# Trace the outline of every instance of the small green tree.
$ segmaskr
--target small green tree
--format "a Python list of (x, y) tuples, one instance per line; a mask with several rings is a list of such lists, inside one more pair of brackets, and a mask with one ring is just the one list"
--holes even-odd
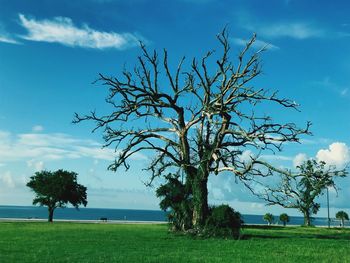
[(341, 220), (341, 226), (344, 227), (345, 225), (345, 220), (349, 221), (349, 217), (347, 213), (344, 211), (338, 211), (336, 214), (336, 219)]
[(266, 221), (267, 221), (268, 225), (271, 225), (274, 221), (274, 217), (271, 213), (267, 213), (263, 216), (263, 220)]
[(289, 214), (283, 213), (281, 215), (280, 213), (279, 219), (283, 224), (283, 226), (286, 226), (286, 222), (287, 224), (290, 220), (289, 216), (287, 215)]
[(37, 194), (33, 200), (34, 205), (38, 204), (41, 206), (48, 206), (48, 221), (51, 222), (53, 221), (53, 217), (54, 211), (57, 207), (66, 207), (67, 203), (72, 204), (77, 210), (80, 204), (87, 205), (87, 198), (86, 187), (77, 183), (77, 173), (63, 170), (60, 169), (54, 172), (48, 171), (44, 171), (36, 172), (33, 177), (31, 175), (30, 180), (26, 185), (33, 190)]

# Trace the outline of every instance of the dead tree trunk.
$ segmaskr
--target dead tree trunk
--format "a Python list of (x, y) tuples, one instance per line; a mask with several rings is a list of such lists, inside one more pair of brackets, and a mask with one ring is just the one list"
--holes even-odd
[(206, 175), (196, 174), (200, 176), (195, 177), (192, 182), (193, 202), (193, 215), (192, 222), (194, 227), (197, 228), (201, 228), (205, 223), (208, 213), (208, 191), (207, 186), (208, 178)]

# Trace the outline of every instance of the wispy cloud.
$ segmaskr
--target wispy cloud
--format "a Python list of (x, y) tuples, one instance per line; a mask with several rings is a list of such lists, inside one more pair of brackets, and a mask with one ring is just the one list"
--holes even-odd
[(2, 42), (10, 44), (21, 44), (21, 43), (14, 39), (8, 36), (4, 35), (3, 36), (0, 32), (0, 42)]
[[(280, 48), (270, 43), (264, 42), (266, 41), (259, 40), (255, 40), (255, 41), (252, 46), (254, 49), (259, 50), (263, 48), (266, 48), (270, 50), (277, 50)], [(235, 44), (239, 46), (246, 46), (248, 40), (247, 40), (240, 38), (231, 38), (230, 40)]]
[(0, 180), (6, 187), (10, 188), (14, 188), (15, 186), (15, 182), (11, 173), (12, 172), (7, 171), (7, 172), (0, 174)]
[(268, 161), (289, 161), (293, 160), (293, 158), (289, 156), (278, 155), (272, 154), (274, 155), (261, 155), (261, 158)]
[(308, 156), (304, 153), (300, 153), (296, 155), (293, 160), (293, 167), (297, 168), (295, 167), (299, 166), (308, 159)]
[(339, 84), (334, 82), (328, 75), (321, 80), (312, 82), (313, 87), (314, 86), (321, 87), (334, 91), (333, 92), (337, 93), (342, 97), (348, 97), (349, 93), (349, 89), (347, 86), (339, 85)]
[(333, 140), (329, 138), (321, 138), (307, 139), (303, 138), (299, 140), (302, 145), (326, 145), (330, 144)]
[(39, 125), (35, 125), (37, 126), (33, 126), (32, 129), (33, 132), (42, 132), (44, 130), (43, 126)]
[(96, 186), (91, 187), (87, 184), (88, 191), (89, 203), (89, 207), (93, 207), (116, 208), (114, 207), (129, 209), (159, 209), (159, 199), (155, 195), (151, 188), (133, 189), (111, 188), (96, 188)]
[(22, 14), (19, 14), (20, 24), (28, 31), (26, 35), (22, 35), (21, 38), (32, 41), (37, 41), (53, 43), (60, 43), (60, 44), (72, 47), (78, 47), (98, 49), (113, 48), (121, 50), (137, 45), (139, 40), (141, 37), (131, 33), (122, 33), (98, 31), (89, 27), (89, 26), (85, 24), (81, 27), (77, 27), (69, 17), (56, 17), (52, 19), (37, 20), (34, 18), (30, 18)]
[(0, 23), (0, 42), (11, 44), (22, 44), (19, 42), (14, 38), (5, 30), (4, 26)]
[(284, 23), (268, 24), (261, 26), (256, 27), (259, 34), (260, 34), (266, 37), (274, 38), (287, 37), (301, 40), (306, 39), (313, 38), (317, 38), (325, 36), (325, 31), (311, 24), (299, 22), (293, 22), (291, 23)]
[(258, 20), (248, 12), (241, 11), (236, 13), (236, 18), (240, 26), (248, 31), (257, 33), (258, 35), (269, 39), (286, 38), (290, 38), (294, 39), (301, 40), (312, 38), (316, 38), (325, 37), (329, 35), (328, 31), (314, 22), (303, 21), (297, 20), (288, 20), (269, 22)]
[[(52, 134), (36, 133), (31, 133), (14, 135), (8, 132), (0, 131), (0, 160), (5, 163), (7, 162), (20, 161), (27, 161), (28, 166), (39, 167), (44, 165), (44, 161), (60, 160), (65, 159), (71, 159), (88, 158), (112, 161), (118, 156), (119, 152), (112, 149), (102, 148), (102, 145), (92, 140), (82, 140), (66, 134), (56, 133)], [(143, 160), (147, 159), (144, 155), (138, 154), (133, 156), (133, 160)]]
[(29, 167), (33, 167), (35, 171), (40, 171), (44, 169), (45, 167), (45, 165), (43, 161), (38, 161), (36, 162), (32, 160), (28, 160), (30, 161), (27, 161), (27, 166)]

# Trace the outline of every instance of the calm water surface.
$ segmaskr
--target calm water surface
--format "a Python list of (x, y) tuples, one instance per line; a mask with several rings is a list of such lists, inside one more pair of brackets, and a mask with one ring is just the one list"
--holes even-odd
[[(167, 221), (167, 217), (165, 212), (158, 210), (143, 210), (121, 209), (88, 208), (81, 208), (77, 210), (74, 208), (59, 208), (55, 210), (54, 219), (79, 220), (98, 220), (102, 217), (108, 218), (108, 220), (144, 221)], [(0, 218), (43, 219), (47, 218), (47, 207), (21, 206), (0, 206)], [(262, 219), (262, 215), (243, 215), (243, 219), (246, 224), (265, 224), (266, 222)], [(327, 218), (315, 217), (312, 224), (319, 226), (327, 226)], [(303, 217), (291, 216), (289, 224), (302, 225), (303, 223)], [(332, 220), (331, 225), (335, 226), (339, 226), (339, 221)], [(275, 216), (276, 221), (279, 216)]]

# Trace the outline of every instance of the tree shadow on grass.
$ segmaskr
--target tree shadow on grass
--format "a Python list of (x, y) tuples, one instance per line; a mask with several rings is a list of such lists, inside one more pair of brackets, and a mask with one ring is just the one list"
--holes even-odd
[(260, 235), (256, 234), (258, 235), (252, 234), (245, 234), (239, 238), (241, 239), (239, 240), (243, 240), (260, 239), (279, 239), (288, 238), (284, 236), (268, 235)]
[(272, 225), (244, 225), (243, 228), (250, 229), (262, 229), (279, 230), (285, 230), (286, 228), (287, 227)]
[(260, 239), (288, 239), (292, 238), (296, 239), (300, 238), (301, 239), (320, 239), (339, 240), (350, 240), (350, 236), (345, 236), (325, 235), (310, 235), (300, 234), (277, 236), (279, 235), (272, 235), (254, 234), (245, 234), (239, 239), (243, 240)]
[[(308, 233), (292, 232), (289, 230), (296, 230), (305, 229), (307, 232), (307, 228), (299, 227), (288, 227), (278, 226), (256, 225), (244, 226), (245, 229), (250, 229), (263, 230), (259, 233), (251, 233), (243, 234), (240, 239), (242, 240), (261, 239), (287, 239), (291, 238), (298, 239), (318, 239), (341, 240), (350, 240), (350, 232), (335, 233), (333, 232), (341, 229), (331, 229), (332, 232), (328, 234), (328, 233), (321, 234), (319, 233)], [(274, 231), (278, 231), (274, 233), (269, 232), (269, 230)], [(311, 229), (316, 229), (315, 227)], [(285, 232), (281, 231), (285, 230)]]

